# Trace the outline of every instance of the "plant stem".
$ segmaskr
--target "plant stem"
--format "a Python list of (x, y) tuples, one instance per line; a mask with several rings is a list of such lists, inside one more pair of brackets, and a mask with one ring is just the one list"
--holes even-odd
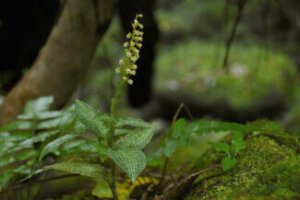
[[(115, 121), (116, 115), (117, 106), (121, 98), (121, 94), (124, 83), (122, 80), (120, 80), (117, 86), (116, 92), (114, 97), (111, 102), (111, 117), (110, 130), (107, 142), (108, 146), (108, 147), (113, 148), (114, 142), (114, 137), (115, 133), (116, 125)], [(109, 185), (113, 195), (113, 199), (116, 200), (118, 200), (118, 198), (116, 186), (116, 167), (113, 161), (111, 160), (110, 159), (111, 177)]]
[[(174, 131), (174, 128), (176, 121), (177, 120), (179, 115), (183, 108), (185, 110), (188, 115), (191, 121), (192, 119), (193, 121), (193, 117), (188, 107), (183, 103), (182, 102), (178, 108), (177, 108), (176, 112), (173, 117), (172, 120), (171, 131)], [(165, 158), (165, 160), (162, 173), (159, 184), (157, 185), (162, 186), (165, 179), (166, 174), (169, 161), (170, 158), (166, 157), (168, 158)]]

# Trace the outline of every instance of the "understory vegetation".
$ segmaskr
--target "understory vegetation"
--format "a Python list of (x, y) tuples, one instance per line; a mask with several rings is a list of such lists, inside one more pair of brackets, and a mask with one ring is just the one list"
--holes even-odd
[[(226, 40), (237, 17), (237, 6), (232, 2), (227, 5), (210, 1), (186, 0), (180, 1), (160, 0), (156, 14), (159, 28), (161, 32), (161, 42), (156, 46), (155, 75), (153, 82), (153, 95), (149, 103), (139, 109), (128, 106), (127, 89), (133, 84), (138, 68), (137, 62), (143, 49), (144, 33), (143, 14), (137, 14), (131, 25), (132, 31), (123, 35), (118, 18), (113, 19), (109, 28), (98, 47), (88, 75), (67, 105), (59, 110), (52, 108), (56, 97), (49, 95), (30, 100), (25, 104), (23, 112), (15, 120), (0, 127), (0, 200), (134, 200), (295, 200), (300, 199), (300, 91), (299, 73), (292, 54), (297, 47), (293, 42), (289, 43), (280, 40), (280, 34), (271, 37), (272, 27), (276, 25), (274, 13), (270, 13), (267, 30), (261, 34), (255, 34), (260, 25), (255, 14), (261, 12), (257, 6), (258, 0), (249, 1), (244, 10), (245, 19), (237, 28), (234, 43), (228, 46)], [(291, 29), (290, 36), (294, 38), (294, 33)], [(228, 59), (227, 65), (223, 64)]]

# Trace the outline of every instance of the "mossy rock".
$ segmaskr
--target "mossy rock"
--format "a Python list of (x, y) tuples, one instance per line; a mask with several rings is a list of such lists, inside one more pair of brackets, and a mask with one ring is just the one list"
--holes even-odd
[(218, 99), (222, 99), (226, 101), (234, 108), (240, 109), (251, 106), (267, 97), (268, 95), (273, 94), (280, 98), (292, 95), (292, 91), (293, 86), (296, 81), (296, 68), (291, 61), (285, 54), (275, 50), (270, 51), (266, 48), (255, 44), (234, 44), (232, 47), (229, 62), (229, 74), (223, 72), (222, 65), (224, 46), (217, 43), (194, 39), (175, 44), (170, 48), (161, 49), (156, 63), (157, 71), (157, 75), (155, 83), (156, 89), (159, 93), (171, 92), (182, 93), (192, 96), (199, 96), (208, 101)]
[[(230, 171), (224, 172), (220, 169), (214, 170), (199, 176), (190, 192), (185, 196), (185, 200), (242, 200), (283, 200), (287, 199), (294, 200), (300, 199), (300, 160), (298, 140), (297, 135), (287, 134), (285, 136), (274, 134), (263, 134), (255, 136), (251, 136), (246, 139), (246, 149), (239, 155), (237, 155), (238, 164)], [(196, 165), (201, 169), (220, 163), (223, 156), (210, 148), (199, 160)]]

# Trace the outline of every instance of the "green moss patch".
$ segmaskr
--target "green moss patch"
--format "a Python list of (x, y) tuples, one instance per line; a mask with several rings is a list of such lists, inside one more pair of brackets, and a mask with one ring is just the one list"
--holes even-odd
[(284, 54), (274, 51), (270, 51), (265, 48), (259, 46), (246, 44), (239, 44), (233, 45), (230, 56), (229, 67), (229, 74), (226, 74), (222, 68), (222, 61), (225, 47), (213, 42), (205, 42), (194, 39), (176, 44), (170, 48), (166, 48), (160, 51), (156, 62), (157, 74), (155, 84), (157, 91), (161, 93), (171, 92), (183, 93), (192, 96), (200, 96), (208, 102), (212, 100), (221, 99), (228, 101), (231, 106), (238, 109), (252, 106), (270, 95), (274, 95), (280, 98), (284, 97), (291, 96), (293, 91), (292, 89), (296, 79), (296, 71), (295, 67), (289, 59)]
[[(193, 189), (185, 198), (185, 200), (215, 200), (230, 199), (234, 200), (267, 199), (281, 200), (288, 199), (300, 199), (300, 159), (296, 144), (285, 144), (288, 140), (282, 140), (282, 135), (278, 141), (276, 134), (271, 137), (264, 135), (251, 136), (246, 140), (247, 146), (243, 153), (236, 157), (238, 161), (238, 165), (226, 173), (220, 170), (201, 175), (196, 181)], [(212, 150), (208, 150), (199, 160), (196, 165), (199, 169), (221, 163), (222, 155)], [(296, 136), (287, 134), (288, 139), (293, 136), (296, 142)]]

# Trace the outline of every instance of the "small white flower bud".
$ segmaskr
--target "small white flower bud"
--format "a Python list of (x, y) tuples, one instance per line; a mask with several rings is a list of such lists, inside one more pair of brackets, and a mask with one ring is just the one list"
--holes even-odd
[(130, 44), (133, 48), (136, 44), (135, 42), (131, 41)]
[(115, 69), (116, 73), (120, 73), (121, 72), (121, 68), (119, 67), (118, 67)]
[(125, 42), (123, 46), (126, 48), (130, 45), (129, 44), (128, 42)]
[(127, 57), (131, 57), (133, 55), (129, 52), (126, 52)]
[(129, 79), (125, 76), (123, 76), (122, 79), (123, 81), (127, 81)]
[(135, 64), (134, 64), (130, 66), (131, 69), (136, 70), (137, 69), (137, 65)]
[(127, 74), (131, 74), (131, 70), (128, 68), (126, 68), (125, 71)]
[(137, 43), (136, 45), (139, 49), (140, 47), (141, 49), (142, 45), (141, 43)]
[(129, 33), (126, 35), (127, 39), (130, 39), (132, 35), (132, 33)]
[(138, 25), (140, 29), (143, 29), (145, 27), (141, 24)]
[(129, 73), (134, 76), (135, 74), (136, 76), (136, 72), (137, 71), (133, 70)]
[(134, 53), (139, 54), (140, 50), (136, 49), (138, 48), (133, 48)]
[(137, 56), (133, 56), (132, 58), (131, 56), (131, 61), (135, 63), (138, 59), (138, 57)]
[(143, 36), (144, 33), (140, 31), (137, 30), (135, 33), (137, 36)]
[(133, 80), (130, 79), (127, 81), (129, 85), (132, 85), (133, 84)]
[(142, 37), (135, 37), (134, 39), (137, 41), (141, 42), (143, 39)]
[(125, 62), (122, 58), (119, 62), (120, 65), (124, 65), (125, 63)]

